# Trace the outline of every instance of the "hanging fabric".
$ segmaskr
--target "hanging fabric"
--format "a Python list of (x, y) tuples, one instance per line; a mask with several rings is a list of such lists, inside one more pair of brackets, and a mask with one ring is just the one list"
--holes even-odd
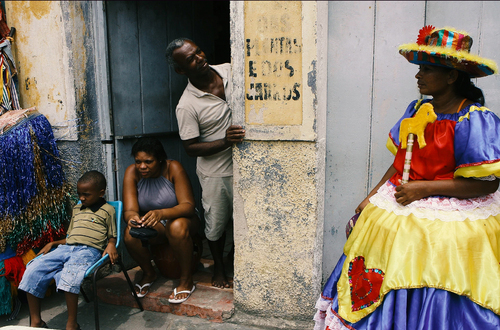
[(0, 168), (5, 168), (0, 173), (0, 226), (0, 253), (5, 251), (7, 244), (15, 250), (18, 257), (34, 247), (41, 247), (45, 244), (57, 238), (63, 234), (63, 224), (69, 219), (70, 215), (66, 207), (69, 201), (69, 190), (65, 179), (59, 154), (50, 124), (47, 119), (33, 108), (28, 109), (10, 111), (0, 117)]
[(21, 109), (19, 102), (17, 87), (17, 71), (13, 55), (12, 56), (11, 44), (13, 40), (14, 28), (9, 28), (6, 21), (6, 17), (3, 8), (0, 8), (0, 72), (0, 115), (10, 110), (17, 110)]

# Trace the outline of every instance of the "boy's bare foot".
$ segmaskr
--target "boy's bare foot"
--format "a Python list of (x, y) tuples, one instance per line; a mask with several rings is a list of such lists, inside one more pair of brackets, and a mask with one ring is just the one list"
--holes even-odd
[(30, 327), (39, 328), (48, 328), (47, 323), (42, 320), (37, 321), (39, 322), (33, 322), (33, 319), (30, 324)]
[(69, 322), (66, 326), (66, 330), (80, 330), (80, 327), (78, 323), (76, 323), (72, 324), (74, 323), (69, 324)]

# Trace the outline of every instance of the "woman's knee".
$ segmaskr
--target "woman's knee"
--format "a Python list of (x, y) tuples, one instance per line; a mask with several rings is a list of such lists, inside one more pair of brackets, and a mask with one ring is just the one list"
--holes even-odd
[(179, 218), (174, 220), (167, 223), (166, 234), (169, 240), (176, 239), (185, 239), (189, 238), (190, 235), (189, 230), (189, 220), (186, 218)]
[(129, 248), (138, 244), (139, 242), (139, 240), (138, 239), (131, 236), (129, 232), (130, 227), (127, 227), (124, 232), (123, 240), (128, 249)]

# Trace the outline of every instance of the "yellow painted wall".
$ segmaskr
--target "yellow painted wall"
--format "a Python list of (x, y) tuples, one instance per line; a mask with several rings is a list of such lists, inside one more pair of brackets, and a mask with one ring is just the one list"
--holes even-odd
[(245, 2), (245, 85), (246, 93), (245, 98), (246, 118), (245, 123), (253, 125), (302, 125), (302, 97), (302, 25), (300, 24), (302, 15), (302, 5), (300, 1), (260, 1), (258, 2)]
[[(53, 127), (55, 136), (67, 140), (76, 140), (76, 100), (79, 88), (75, 88), (75, 75), (82, 75), (86, 58), (85, 49), (83, 45), (83, 39), (85, 32), (85, 26), (82, 13), (78, 5), (65, 6), (67, 12), (63, 12), (62, 2), (56, 1), (6, 1), (5, 5), (8, 25), (17, 28), (14, 37), (13, 52), (18, 70), (19, 91), (21, 107), (25, 108), (36, 106), (39, 111), (47, 117)], [(64, 23), (64, 14), (70, 19), (73, 25), (78, 26), (78, 33), (72, 35)], [(71, 50), (68, 46), (68, 32), (71, 36)]]
[[(233, 23), (233, 30), (241, 39), (231, 45), (242, 47), (234, 52), (232, 62), (234, 72), (244, 71), (242, 76), (244, 87), (241, 97), (245, 108), (242, 124), (244, 124), (247, 132), (246, 138), (250, 140), (292, 140), (313, 141), (317, 139), (316, 124), (315, 92), (316, 38), (316, 2), (310, 1), (246, 1), (241, 4), (241, 21)], [(244, 31), (241, 36), (239, 30)], [(235, 86), (236, 90), (241, 87)]]

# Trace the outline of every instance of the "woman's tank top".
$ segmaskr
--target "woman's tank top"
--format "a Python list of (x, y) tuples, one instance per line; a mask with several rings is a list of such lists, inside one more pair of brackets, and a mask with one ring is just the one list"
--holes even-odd
[(175, 193), (174, 184), (163, 176), (155, 178), (144, 178), (139, 181), (137, 185), (138, 201), (140, 213), (144, 214), (151, 210), (170, 208), (179, 205)]

